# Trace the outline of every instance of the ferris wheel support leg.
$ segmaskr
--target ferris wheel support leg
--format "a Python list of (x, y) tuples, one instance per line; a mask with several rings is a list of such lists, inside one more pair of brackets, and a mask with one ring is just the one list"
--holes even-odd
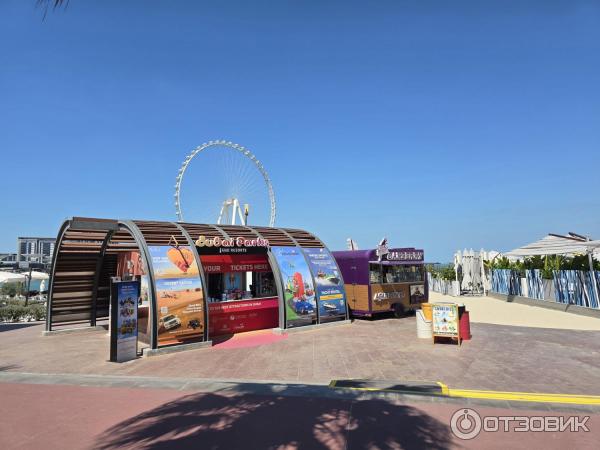
[(225, 201), (222, 205), (217, 222), (217, 224), (221, 224), (224, 212), (225, 212), (226, 204), (226, 202)]
[(232, 224), (235, 225), (236, 217), (236, 213), (240, 220), (240, 224), (244, 225), (245, 227), (246, 223), (239, 200), (236, 198), (234, 201), (233, 222)]

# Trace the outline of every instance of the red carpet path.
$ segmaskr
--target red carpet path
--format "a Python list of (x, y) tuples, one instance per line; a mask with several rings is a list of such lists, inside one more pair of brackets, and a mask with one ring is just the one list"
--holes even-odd
[(244, 348), (255, 347), (280, 341), (285, 339), (289, 336), (285, 334), (278, 335), (269, 330), (259, 330), (257, 331), (252, 331), (229, 336), (224, 336), (213, 338), (213, 347), (222, 348)]
[[(449, 425), (450, 417), (461, 405), (432, 402), (424, 399), (422, 403), (407, 403), (374, 397), (362, 399), (325, 398), (272, 395), (258, 395), (240, 392), (235, 394), (184, 392), (177, 390), (0, 383), (0, 448), (4, 450), (21, 449), (114, 449), (133, 448), (156, 449), (179, 448), (210, 449), (283, 449), (287, 448), (318, 449), (415, 448), (419, 449), (478, 448), (494, 449), (519, 448), (534, 449), (597, 448), (600, 434), (600, 416), (593, 416), (588, 422), (590, 433), (482, 433), (472, 441), (460, 441), (452, 435)], [(531, 411), (474, 406), (481, 415), (549, 415), (547, 411)]]

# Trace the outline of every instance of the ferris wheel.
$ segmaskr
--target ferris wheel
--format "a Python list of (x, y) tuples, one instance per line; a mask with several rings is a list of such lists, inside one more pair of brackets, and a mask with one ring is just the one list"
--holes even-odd
[[(271, 181), (265, 168), (252, 152), (240, 145), (224, 140), (217, 140), (205, 143), (194, 149), (185, 159), (180, 168), (176, 179), (174, 199), (178, 221), (183, 221), (182, 203), (186, 205), (186, 217), (193, 217), (194, 221), (213, 223), (216, 217), (218, 224), (246, 225), (250, 221), (255, 225), (274, 226), (276, 213), (276, 203)], [(187, 174), (184, 192), (183, 179), (187, 171)], [(191, 161), (194, 160), (193, 171), (191, 169)]]

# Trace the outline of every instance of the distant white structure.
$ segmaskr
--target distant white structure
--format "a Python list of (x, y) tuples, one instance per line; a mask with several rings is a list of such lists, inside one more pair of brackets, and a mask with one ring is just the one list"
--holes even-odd
[(500, 254), (496, 251), (486, 251), (482, 249), (477, 253), (472, 249), (469, 250), (465, 249), (462, 251), (457, 251), (454, 256), (454, 266), (456, 273), (456, 281), (460, 283), (461, 291), (472, 293), (485, 293), (491, 288), (491, 282), (486, 275), (484, 261), (488, 261), (493, 259)]
[(351, 238), (349, 238), (345, 241), (347, 241), (347, 249), (350, 250), (359, 250), (358, 244)]

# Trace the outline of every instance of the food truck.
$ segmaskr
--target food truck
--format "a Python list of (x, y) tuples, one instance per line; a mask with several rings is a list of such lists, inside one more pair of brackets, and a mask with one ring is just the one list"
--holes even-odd
[(393, 311), (397, 317), (419, 308), (421, 303), (428, 301), (428, 288), (424, 265), (424, 250), (414, 248), (395, 248), (389, 249), (385, 246), (381, 246), (377, 249), (341, 251), (332, 252), (340, 269), (344, 280), (348, 306), (352, 315), (370, 317), (377, 314)]

